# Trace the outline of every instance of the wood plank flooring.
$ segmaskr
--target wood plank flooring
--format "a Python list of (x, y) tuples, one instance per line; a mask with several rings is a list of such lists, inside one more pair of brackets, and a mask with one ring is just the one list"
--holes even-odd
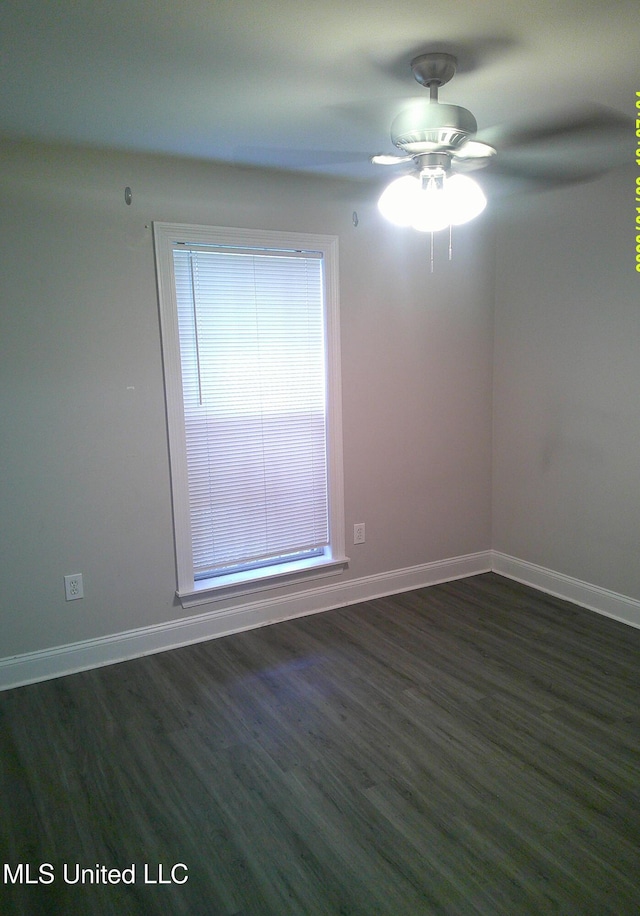
[[(417, 916), (432, 914), (624, 916), (640, 912), (640, 631), (489, 574), (378, 600), (0, 694), (0, 912), (6, 916), (134, 914), (173, 916)], [(108, 883), (108, 869), (117, 869), (135, 883)]]

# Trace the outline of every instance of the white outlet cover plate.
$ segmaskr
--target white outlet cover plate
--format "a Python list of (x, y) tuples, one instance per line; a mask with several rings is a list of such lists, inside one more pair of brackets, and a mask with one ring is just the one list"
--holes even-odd
[(82, 574), (72, 574), (64, 577), (65, 591), (65, 596), (67, 601), (80, 599), (84, 597)]

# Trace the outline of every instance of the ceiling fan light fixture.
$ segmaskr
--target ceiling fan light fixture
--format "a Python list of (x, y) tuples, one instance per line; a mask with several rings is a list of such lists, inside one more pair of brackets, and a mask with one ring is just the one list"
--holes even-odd
[(414, 175), (404, 176), (393, 181), (385, 188), (378, 202), (378, 207), (382, 215), (395, 225), (413, 228), (423, 232), (433, 232), (471, 221), (485, 209), (487, 201), (482, 189), (473, 179), (462, 175), (449, 175), (438, 169), (425, 169), (419, 177)]

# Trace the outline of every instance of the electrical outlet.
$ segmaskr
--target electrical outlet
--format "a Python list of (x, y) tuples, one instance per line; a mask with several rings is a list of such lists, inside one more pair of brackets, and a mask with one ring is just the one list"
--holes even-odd
[(82, 573), (64, 576), (65, 592), (66, 601), (68, 601), (84, 598), (83, 583)]
[(361, 544), (365, 543), (365, 523), (355, 523), (354, 525), (354, 529), (353, 544)]

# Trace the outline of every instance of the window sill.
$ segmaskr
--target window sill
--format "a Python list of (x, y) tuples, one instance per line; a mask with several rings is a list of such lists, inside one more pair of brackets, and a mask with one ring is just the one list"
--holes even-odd
[(304, 581), (338, 575), (347, 568), (349, 557), (331, 558), (323, 558), (319, 560), (315, 558), (284, 564), (275, 571), (268, 572), (263, 568), (227, 576), (196, 581), (191, 588), (179, 589), (176, 593), (184, 609), (198, 605), (240, 596), (258, 593), (262, 591), (299, 583)]

